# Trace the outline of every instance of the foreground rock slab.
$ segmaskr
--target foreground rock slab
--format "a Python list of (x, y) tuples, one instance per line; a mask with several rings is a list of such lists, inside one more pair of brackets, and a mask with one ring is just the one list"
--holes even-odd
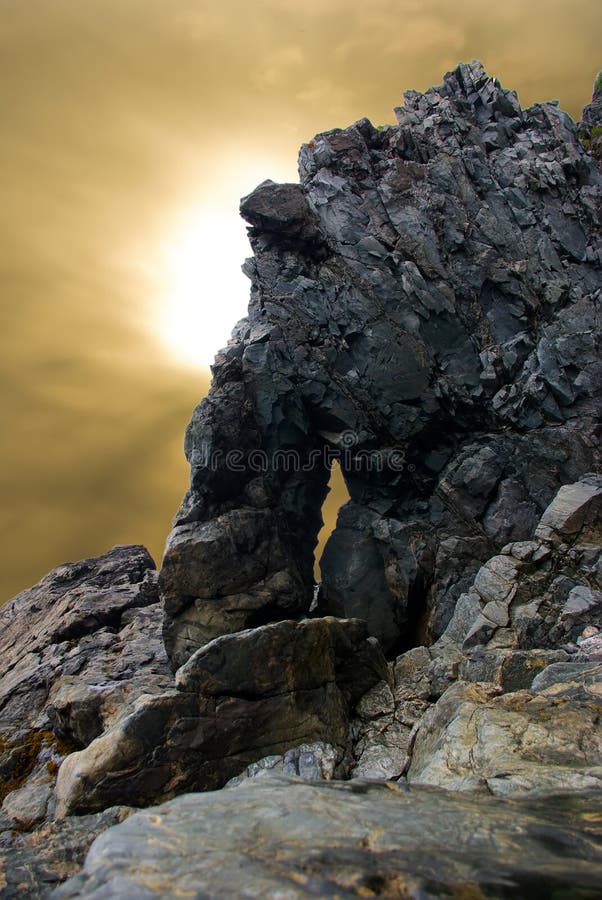
[(392, 784), (359, 782), (310, 784), (274, 775), (222, 792), (186, 795), (157, 808), (139, 813), (95, 840), (82, 872), (52, 895), (56, 898), (92, 898), (221, 897), (268, 898), (385, 896), (403, 898), (561, 897), (596, 898), (602, 896), (599, 877), (602, 854), (594, 845), (602, 811), (602, 793), (585, 797), (551, 796), (539, 798), (527, 806), (519, 802), (478, 795), (453, 794), (428, 788), (402, 788)]

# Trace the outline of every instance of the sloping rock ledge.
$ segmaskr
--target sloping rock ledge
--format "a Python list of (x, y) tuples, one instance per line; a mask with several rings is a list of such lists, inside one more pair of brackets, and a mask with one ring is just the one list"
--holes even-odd
[(185, 795), (164, 805), (132, 816), (123, 824), (109, 830), (94, 843), (82, 873), (55, 893), (54, 898), (99, 898), (214, 897), (268, 898), (275, 900), (311, 897), (345, 898), (379, 896), (424, 900), (428, 898), (547, 897), (593, 898), (602, 896), (599, 880), (602, 852), (594, 844), (600, 836), (602, 794), (552, 797), (528, 803), (450, 793), (439, 790), (360, 782), (312, 785), (276, 776), (221, 792)]

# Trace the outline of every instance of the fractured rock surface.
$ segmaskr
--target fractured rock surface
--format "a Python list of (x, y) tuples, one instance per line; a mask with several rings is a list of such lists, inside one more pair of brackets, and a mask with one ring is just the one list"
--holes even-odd
[(580, 791), (602, 789), (602, 730), (599, 723), (602, 681), (599, 677), (597, 688), (592, 684), (588, 692), (580, 684), (562, 685), (563, 689), (527, 690), (492, 697), (491, 685), (465, 684), (459, 683), (452, 686), (423, 718), (413, 749), (412, 761), (408, 773), (408, 782), (436, 785), (452, 790), (486, 790), (495, 795), (525, 794), (534, 791)]
[(308, 612), (313, 590), (313, 553), (328, 476), (324, 453), (339, 454), (350, 496), (322, 558), (324, 612), (364, 619), (389, 654), (439, 638), (480, 565), (510, 542), (526, 541), (559, 487), (600, 466), (596, 430), (600, 390), (600, 250), (598, 214), (601, 175), (567, 115), (550, 103), (522, 110), (517, 99), (473, 62), (445, 75), (444, 84), (423, 94), (407, 92), (396, 126), (377, 130), (366, 120), (319, 135), (300, 149), (300, 185), (265, 183), (241, 202), (255, 257), (245, 265), (252, 284), (248, 318), (239, 323), (228, 346), (216, 359), (212, 390), (193, 415), (185, 440), (192, 480), (169, 539), (161, 576), (167, 650), (176, 668), (213, 636)]
[(157, 575), (152, 558), (143, 547), (117, 547), (101, 557), (63, 565), (0, 608), (0, 656), (3, 665), (0, 680), (0, 800), (5, 800), (0, 813), (0, 831), (7, 823), (27, 828), (44, 819), (53, 802), (53, 787), (61, 760), (74, 750), (86, 746), (119, 718), (126, 706), (138, 696), (164, 689), (173, 681), (161, 638), (162, 605), (157, 592)]
[(386, 664), (378, 643), (368, 638), (364, 623), (326, 618), (296, 622), (286, 621), (219, 638), (199, 650), (177, 674), (175, 691), (139, 699), (134, 710), (85, 749), (68, 757), (61, 767), (57, 788), (59, 814), (92, 812), (113, 804), (144, 805), (151, 797), (156, 802), (187, 790), (207, 790), (222, 786), (245, 767), (265, 756), (283, 753), (301, 744), (323, 740), (339, 746), (341, 757), (347, 743), (350, 716), (364, 691), (386, 676)]
[(127, 814), (126, 810), (109, 810), (98, 815), (53, 822), (56, 803), (55, 786), (59, 767), (65, 757), (90, 743), (117, 720), (137, 697), (166, 689), (173, 680), (161, 637), (162, 611), (154, 562), (143, 546), (117, 547), (100, 557), (63, 565), (0, 608), (0, 802), (0, 898), (39, 897), (77, 871), (94, 837)]
[(83, 864), (87, 852), (95, 838), (112, 826), (123, 821), (132, 811), (126, 808), (114, 808), (92, 815), (62, 819), (45, 823), (33, 832), (17, 832), (8, 837), (0, 835), (0, 897), (4, 900), (17, 897), (21, 900), (37, 900), (41, 897), (46, 897), (53, 888), (77, 873)]
[(484, 790), (499, 794), (527, 793), (545, 790), (582, 790), (602, 787), (602, 730), (600, 719), (602, 696), (601, 516), (602, 477), (589, 475), (576, 484), (564, 486), (544, 512), (533, 539), (505, 546), (504, 554), (490, 559), (481, 567), (467, 593), (460, 596), (452, 620), (442, 637), (430, 647), (417, 647), (401, 655), (390, 668), (389, 678), (375, 686), (360, 701), (352, 726), (356, 776), (396, 778), (458, 790)]

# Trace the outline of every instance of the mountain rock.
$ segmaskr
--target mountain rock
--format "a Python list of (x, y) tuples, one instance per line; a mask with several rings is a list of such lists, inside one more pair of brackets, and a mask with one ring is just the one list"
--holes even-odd
[[(540, 895), (598, 897), (593, 839), (601, 792), (602, 549), (600, 451), (600, 173), (594, 154), (599, 96), (587, 107), (579, 128), (553, 103), (522, 110), (515, 96), (475, 63), (460, 66), (423, 95), (408, 91), (396, 125), (376, 129), (366, 120), (319, 135), (300, 150), (300, 184), (263, 183), (241, 202), (255, 256), (244, 267), (251, 281), (250, 311), (216, 361), (211, 392), (195, 411), (185, 437), (192, 481), (170, 532), (159, 578), (144, 547), (118, 547), (100, 558), (62, 566), (0, 609), (0, 897), (40, 896), (75, 872), (93, 838), (112, 825), (93, 845), (83, 872), (56, 896), (285, 896), (374, 894), (415, 897)], [(314, 550), (333, 460), (338, 458), (350, 493), (321, 561), (323, 584), (314, 585)]]
[(450, 643), (461, 643), (464, 650), (479, 645), (486, 651), (506, 648), (528, 650), (537, 648), (577, 650), (576, 641), (587, 627), (599, 628), (602, 624), (602, 567), (601, 542), (602, 476), (586, 475), (578, 483), (563, 486), (545, 511), (534, 533), (534, 540), (512, 543), (502, 548), (502, 554), (489, 559), (478, 572), (468, 594), (461, 595), (448, 629), (433, 647), (436, 652)]
[(17, 897), (21, 900), (37, 900), (41, 897), (47, 897), (53, 888), (77, 873), (83, 864), (88, 850), (96, 837), (112, 826), (121, 822), (133, 811), (126, 808), (113, 808), (93, 815), (60, 819), (47, 822), (32, 832), (15, 831), (11, 834), (0, 834), (0, 897), (8, 899)]
[(581, 140), (592, 156), (600, 164), (602, 164), (602, 70), (597, 76), (594, 85), (593, 93), (591, 102), (584, 108), (581, 121), (579, 125), (579, 132)]
[(128, 813), (124, 810), (113, 810), (80, 819), (54, 821), (56, 803), (55, 786), (60, 765), (72, 752), (87, 745), (120, 717), (127, 705), (142, 695), (165, 689), (173, 680), (161, 637), (162, 605), (158, 597), (156, 567), (148, 552), (141, 546), (119, 546), (102, 556), (60, 566), (34, 586), (0, 608), (0, 804), (0, 897), (38, 897), (77, 871), (94, 837)]
[(0, 796), (0, 831), (5, 823), (27, 828), (44, 819), (53, 806), (55, 776), (64, 757), (76, 749), (84, 747), (118, 719), (124, 707), (140, 695), (162, 690), (173, 680), (161, 638), (162, 605), (157, 592), (157, 576), (153, 560), (142, 546), (117, 547), (103, 556), (62, 566), (0, 608), (0, 654), (3, 663), (0, 681)]
[(509, 543), (525, 542), (559, 488), (600, 467), (596, 432), (600, 386), (600, 250), (598, 214), (601, 175), (568, 116), (552, 103), (521, 109), (515, 93), (504, 89), (475, 62), (446, 74), (443, 85), (423, 93), (407, 92), (395, 126), (376, 129), (366, 120), (319, 135), (300, 149), (300, 185), (265, 183), (241, 202), (255, 256), (244, 267), (252, 282), (249, 312), (215, 362), (213, 388), (194, 414), (185, 438), (192, 479), (169, 539), (160, 579), (165, 603), (165, 642), (174, 667), (182, 665), (196, 649), (218, 635), (308, 613), (313, 594), (313, 556), (332, 459), (339, 458), (350, 495), (323, 555), (322, 613), (363, 618), (391, 657), (418, 643), (432, 643), (446, 630), (459, 598), (483, 563)]
[(509, 545), (481, 567), (467, 593), (461, 595), (451, 621), (443, 636), (429, 647), (417, 647), (401, 655), (392, 665), (389, 679), (374, 686), (359, 702), (353, 726), (353, 775), (374, 778), (400, 778), (455, 790), (482, 790), (502, 794), (549, 790), (582, 790), (602, 787), (602, 733), (599, 714), (602, 695), (602, 596), (600, 523), (601, 476), (586, 475), (579, 483), (563, 486), (541, 517), (532, 540)]
[(496, 696), (491, 684), (453, 684), (422, 720), (413, 748), (412, 759), (407, 775), (409, 784), (419, 783), (439, 786), (452, 790), (484, 790), (495, 795), (527, 794), (532, 791), (581, 791), (602, 789), (602, 731), (599, 725), (599, 704), (602, 680), (598, 677), (598, 685), (590, 684), (587, 691), (582, 684), (561, 683), (540, 691), (527, 690)]

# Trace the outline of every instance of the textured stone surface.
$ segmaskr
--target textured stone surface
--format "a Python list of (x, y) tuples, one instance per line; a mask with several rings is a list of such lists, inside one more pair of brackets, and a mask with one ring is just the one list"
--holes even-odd
[(466, 652), (477, 645), (493, 650), (504, 648), (527, 650), (537, 648), (560, 649), (577, 652), (577, 640), (584, 636), (584, 629), (589, 628), (592, 637), (602, 625), (602, 522), (600, 512), (602, 508), (602, 476), (587, 475), (577, 483), (563, 486), (544, 512), (535, 532), (535, 541), (506, 545), (504, 554), (489, 560), (478, 572), (467, 594), (460, 598), (449, 626), (433, 649), (444, 652), (451, 645), (460, 645)]
[(162, 606), (158, 597), (153, 559), (143, 547), (118, 547), (103, 556), (62, 566), (47, 575), (41, 582), (0, 608), (0, 655), (3, 664), (0, 679), (0, 800), (5, 800), (0, 811), (0, 827), (17, 826), (24, 830), (43, 820), (52, 809), (54, 783), (61, 760), (74, 749), (84, 747), (117, 720), (129, 703), (142, 694), (166, 689), (172, 678), (161, 638)]
[(588, 524), (594, 525), (600, 522), (600, 513), (602, 509), (602, 478), (593, 476), (576, 484), (563, 486), (545, 511), (535, 532), (535, 538), (559, 543), (563, 541), (572, 539)]
[(497, 795), (526, 794), (534, 790), (577, 791), (602, 788), (602, 731), (599, 720), (602, 679), (596, 683), (562, 683), (537, 691), (522, 691), (496, 696), (492, 685), (458, 683), (452, 686), (426, 714), (420, 724), (408, 773), (408, 782), (435, 785), (452, 790), (485, 790)]
[(584, 108), (582, 118), (579, 127), (579, 133), (583, 144), (592, 156), (600, 164), (602, 164), (602, 72), (599, 72), (595, 80), (592, 98), (591, 102)]
[(359, 704), (353, 730), (355, 763), (351, 769), (351, 776), (378, 779), (390, 779), (399, 777), (404, 771), (409, 761), (411, 724), (398, 713), (393, 692), (387, 682), (383, 681), (366, 693)]
[[(360, 700), (352, 727), (352, 775), (374, 778), (407, 778), (452, 789), (522, 793), (546, 784), (551, 789), (583, 790), (599, 785), (602, 739), (599, 716), (602, 687), (600, 675), (602, 610), (600, 600), (600, 504), (602, 478), (588, 474), (579, 482), (561, 488), (544, 513), (535, 531), (536, 539), (509, 544), (481, 567), (467, 593), (461, 595), (448, 628), (434, 646), (413, 648), (395, 661), (388, 680), (379, 683)], [(543, 693), (535, 698), (530, 689)]]
[(532, 801), (529, 805), (487, 796), (467, 796), (434, 790), (352, 782), (346, 785), (322, 783), (313, 785), (281, 778), (255, 780), (228, 791), (183, 796), (161, 807), (137, 814), (95, 841), (82, 873), (52, 895), (58, 898), (147, 898), (165, 896), (272, 898), (380, 896), (435, 900), (444, 897), (600, 897), (599, 870), (602, 858), (596, 845), (602, 808), (600, 794), (580, 798), (554, 797)]
[(30, 833), (0, 833), (0, 899), (11, 900), (18, 897), (22, 900), (38, 900), (42, 897), (47, 897), (53, 888), (78, 872), (84, 861), (87, 851), (96, 837), (110, 827), (123, 821), (132, 811), (124, 808), (106, 810), (94, 815), (70, 818), (46, 823), (37, 830)]
[[(300, 149), (300, 185), (265, 183), (241, 202), (255, 256), (244, 267), (251, 280), (250, 315), (237, 326), (230, 344), (216, 359), (212, 390), (193, 415), (185, 441), (192, 479), (168, 543), (161, 579), (166, 608), (165, 637), (175, 667), (216, 635), (308, 612), (313, 592), (313, 554), (328, 477), (326, 452), (340, 456), (350, 495), (323, 557), (322, 611), (365, 619), (390, 655), (443, 634), (460, 596), (484, 562), (495, 557), (507, 543), (526, 541), (558, 488), (599, 467), (595, 422), (601, 381), (599, 338), (600, 247), (597, 214), (601, 175), (567, 115), (551, 103), (522, 110), (517, 99), (474, 62), (445, 75), (444, 84), (423, 94), (407, 92), (396, 126), (377, 130), (367, 120), (319, 135)], [(504, 610), (491, 607), (480, 628), (497, 627)]]
[(177, 673), (176, 690), (138, 700), (135, 709), (85, 749), (68, 757), (61, 766), (57, 787), (59, 814), (90, 812), (115, 804), (140, 805), (156, 802), (187, 790), (220, 788), (246, 766), (268, 755), (280, 755), (306, 742), (325, 741), (338, 747), (342, 756), (348, 740), (349, 718), (362, 694), (386, 675), (386, 664), (378, 644), (367, 636), (365, 625), (357, 621), (325, 618), (296, 622), (286, 621), (219, 638), (197, 651)]

